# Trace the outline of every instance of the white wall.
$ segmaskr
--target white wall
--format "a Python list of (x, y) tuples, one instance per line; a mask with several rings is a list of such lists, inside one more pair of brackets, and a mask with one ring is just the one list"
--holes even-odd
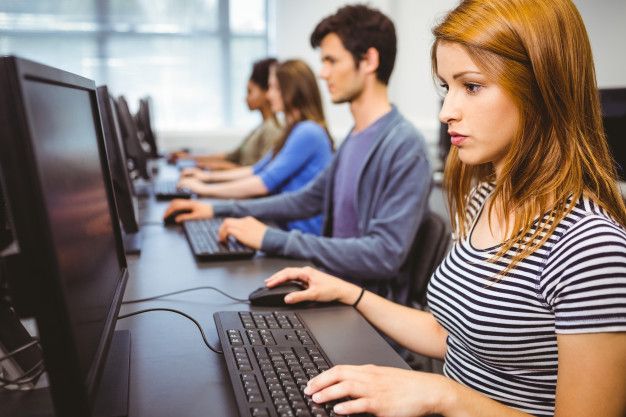
[(597, 79), (600, 88), (615, 87), (626, 87), (626, 0), (574, 0), (585, 23), (591, 43), (593, 52)]
[[(457, 4), (457, 0), (420, 1), (412, 0), (372, 0), (367, 3), (379, 9), (390, 16), (395, 23), (398, 37), (398, 56), (390, 84), (390, 97), (408, 119), (424, 133), (434, 152), (438, 131), (439, 98), (435, 91), (430, 69), (430, 47), (432, 40), (431, 29), (437, 20)], [(626, 86), (626, 54), (624, 45), (626, 41), (626, 0), (574, 0), (586, 24), (593, 48), (599, 87)], [(339, 7), (350, 2), (339, 0), (273, 0), (275, 25), (273, 32), (275, 51), (270, 51), (281, 59), (298, 57), (307, 61), (316, 72), (320, 65), (318, 52), (309, 46), (309, 37), (316, 24), (324, 17), (335, 12)], [(336, 141), (341, 141), (353, 124), (347, 105), (334, 105), (329, 100), (324, 83), (320, 80), (320, 88), (324, 96), (324, 104), (331, 131)], [(224, 149), (235, 145), (241, 136), (241, 132), (220, 132), (221, 141), (203, 140), (203, 144), (219, 142)], [(183, 138), (171, 142), (167, 140), (168, 145), (179, 144)], [(198, 137), (215, 136), (208, 133)], [(223, 140), (225, 134), (228, 140)]]

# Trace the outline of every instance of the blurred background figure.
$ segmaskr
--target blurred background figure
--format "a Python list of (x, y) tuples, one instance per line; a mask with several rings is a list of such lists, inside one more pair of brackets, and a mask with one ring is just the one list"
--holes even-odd
[(220, 170), (255, 164), (271, 149), (275, 142), (281, 135), (282, 129), (267, 97), (269, 72), (271, 66), (277, 63), (276, 58), (267, 58), (255, 62), (247, 86), (246, 102), (250, 111), (258, 111), (262, 117), (262, 122), (249, 133), (237, 148), (230, 152), (221, 152), (205, 155), (191, 155), (184, 151), (173, 153), (169, 159), (175, 161), (179, 159), (193, 159), (200, 168)]

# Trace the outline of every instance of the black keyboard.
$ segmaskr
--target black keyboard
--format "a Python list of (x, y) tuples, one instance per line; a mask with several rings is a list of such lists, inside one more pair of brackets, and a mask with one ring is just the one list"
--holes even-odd
[(338, 415), (331, 409), (336, 403), (317, 404), (303, 392), (308, 380), (331, 367), (331, 363), (327, 356), (295, 312), (277, 312), (219, 312), (214, 314), (217, 329), (237, 403), (240, 416), (269, 417), (333, 417)]
[(255, 250), (243, 245), (230, 235), (225, 242), (218, 241), (218, 232), (223, 219), (202, 219), (200, 220), (190, 220), (183, 222), (183, 227), (184, 231), (193, 253), (196, 258), (201, 261), (210, 260), (221, 260), (249, 258), (255, 255)]
[(169, 200), (177, 198), (192, 198), (195, 194), (190, 190), (185, 188), (181, 188), (177, 187), (177, 181), (165, 181), (161, 180), (153, 184), (153, 189), (156, 200)]

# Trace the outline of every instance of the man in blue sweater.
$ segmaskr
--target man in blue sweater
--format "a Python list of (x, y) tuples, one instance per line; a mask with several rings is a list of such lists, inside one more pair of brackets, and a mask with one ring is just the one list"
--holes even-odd
[[(333, 103), (348, 102), (354, 119), (354, 127), (334, 157), (329, 167), (301, 191), (254, 200), (230, 201), (211, 205), (195, 201), (174, 200), (164, 215), (180, 209), (190, 209), (192, 213), (179, 215), (175, 221), (216, 216), (232, 216), (241, 218), (225, 220), (221, 232), (221, 236), (232, 235), (243, 243), (268, 253), (308, 260), (326, 270), (363, 286), (369, 290), (399, 302), (407, 301), (410, 277), (405, 265), (408, 254), (427, 207), (431, 181), (431, 171), (423, 138), (388, 100), (388, 82), (394, 66), (396, 51), (395, 28), (390, 19), (377, 10), (361, 5), (344, 7), (318, 24), (311, 36), (311, 46), (320, 48), (322, 62), (321, 77), (326, 80)], [(256, 218), (281, 222), (310, 217), (321, 213), (325, 215), (322, 236), (318, 236), (268, 227)]]

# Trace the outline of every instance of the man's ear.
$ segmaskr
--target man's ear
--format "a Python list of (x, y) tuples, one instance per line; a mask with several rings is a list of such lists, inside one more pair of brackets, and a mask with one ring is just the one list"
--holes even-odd
[(379, 53), (377, 49), (370, 47), (363, 55), (361, 60), (359, 63), (359, 69), (367, 74), (372, 73), (376, 73), (380, 63)]

